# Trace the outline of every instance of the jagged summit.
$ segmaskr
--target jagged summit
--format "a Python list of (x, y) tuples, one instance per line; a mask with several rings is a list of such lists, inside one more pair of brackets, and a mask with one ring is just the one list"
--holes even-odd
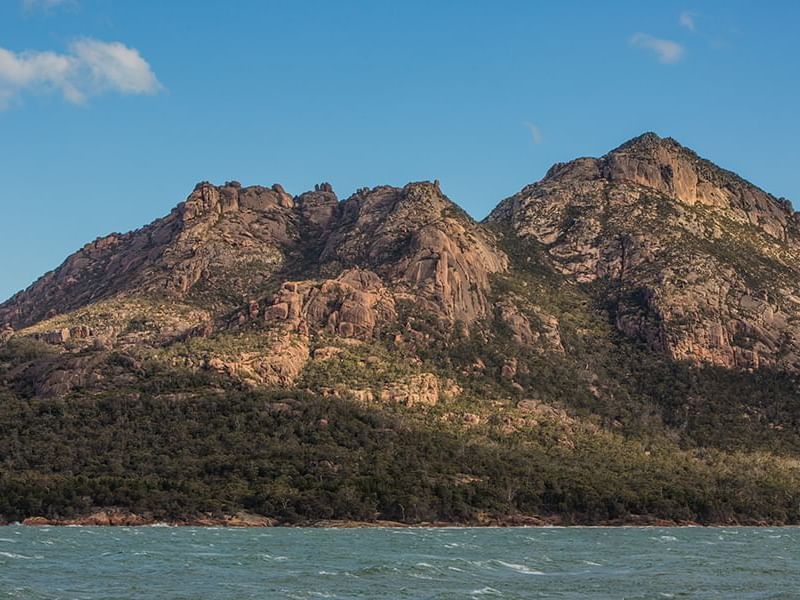
[[(661, 137), (655, 132), (646, 132), (625, 142), (604, 156), (605, 158), (611, 155), (621, 155), (636, 156), (640, 158), (648, 158), (660, 164), (669, 165), (669, 156), (672, 160), (680, 159), (685, 161), (712, 181), (720, 185), (729, 184), (747, 186), (771, 197), (776, 198), (733, 171), (728, 170), (702, 157), (694, 150), (682, 144), (673, 137)], [(791, 203), (785, 199), (778, 197), (777, 201), (791, 211)]]
[(200, 181), (189, 196), (166, 216), (134, 232), (109, 235), (87, 245), (25, 290), (0, 306), (0, 325), (18, 328), (115, 296), (173, 297), (219, 314), (266, 293), (275, 286), (276, 278), (304, 278), (312, 274), (337, 275), (343, 268), (370, 268), (395, 283), (405, 283), (411, 292), (439, 298), (437, 308), (450, 317), (470, 321), (485, 310), (484, 290), (489, 286), (486, 273), (504, 269), (503, 254), (493, 248), (485, 232), (442, 193), (437, 182), (415, 182), (400, 188), (385, 186), (362, 190), (341, 202), (328, 182), (319, 184), (312, 190), (293, 197), (280, 186), (245, 186), (231, 180), (220, 186)]
[(624, 142), (618, 148), (629, 146), (646, 145), (658, 144), (667, 140), (674, 141), (674, 138), (663, 138), (653, 131), (647, 131)]

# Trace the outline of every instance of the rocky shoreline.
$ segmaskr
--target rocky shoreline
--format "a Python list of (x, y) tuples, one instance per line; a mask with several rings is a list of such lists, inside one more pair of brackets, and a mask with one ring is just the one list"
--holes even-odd
[(354, 528), (402, 528), (519, 527), (574, 526), (628, 527), (633, 526), (648, 527), (725, 526), (786, 526), (792, 524), (758, 520), (731, 520), (727, 522), (703, 523), (692, 521), (663, 519), (645, 515), (631, 515), (619, 519), (595, 521), (584, 519), (566, 520), (558, 515), (543, 516), (513, 515), (486, 518), (463, 522), (441, 521), (411, 523), (386, 520), (365, 521), (347, 520), (319, 520), (294, 523), (282, 522), (277, 519), (245, 512), (221, 516), (202, 515), (173, 519), (161, 519), (119, 510), (99, 510), (87, 515), (74, 518), (49, 518), (38, 516), (26, 518), (20, 523), (8, 523), (0, 520), (0, 526), (20, 524), (27, 526), (109, 526), (132, 527), (142, 526), (255, 528), (266, 527), (302, 527), (347, 529)]

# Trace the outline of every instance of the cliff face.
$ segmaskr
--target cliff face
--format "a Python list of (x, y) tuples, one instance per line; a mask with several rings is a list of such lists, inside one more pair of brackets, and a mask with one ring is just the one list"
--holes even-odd
[(426, 308), (450, 319), (470, 323), (487, 314), (487, 296), (490, 275), (507, 269), (507, 258), (495, 247), (492, 237), (441, 194), (438, 184), (410, 184), (401, 190), (385, 187), (362, 192), (344, 202), (335, 228), (327, 240), (321, 256), (322, 261), (345, 266), (355, 265), (373, 269), (392, 287), (406, 293), (419, 296)]
[(611, 306), (618, 330), (673, 358), (736, 368), (778, 367), (796, 371), (800, 365), (800, 240), (798, 216), (787, 201), (777, 199), (736, 176), (709, 163), (671, 139), (646, 133), (599, 159), (586, 158), (554, 166), (542, 180), (501, 203), (486, 220), (521, 237), (541, 242), (556, 269), (574, 282), (595, 283), (599, 293)]
[(651, 132), (628, 142), (598, 161), (603, 176), (610, 182), (631, 182), (655, 190), (686, 204), (713, 207), (734, 221), (755, 226), (778, 240), (787, 240), (792, 232), (796, 240), (798, 220), (787, 200), (778, 199), (754, 186), (732, 172), (726, 171), (703, 159), (671, 138), (660, 138)]

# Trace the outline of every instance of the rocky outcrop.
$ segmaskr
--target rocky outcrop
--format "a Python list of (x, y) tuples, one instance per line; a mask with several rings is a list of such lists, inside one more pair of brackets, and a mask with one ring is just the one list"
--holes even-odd
[(622, 297), (616, 316), (617, 327), (626, 334), (646, 341), (651, 348), (662, 351), (679, 360), (691, 360), (730, 368), (753, 369), (763, 367), (800, 369), (800, 328), (797, 324), (800, 303), (791, 300), (791, 292), (779, 301), (762, 291), (756, 293), (732, 270), (713, 262), (704, 264), (698, 259), (681, 269), (667, 270), (659, 283), (640, 288), (634, 293)]
[(5, 374), (10, 387), (19, 391), (32, 392), (37, 397), (62, 397), (79, 390), (91, 389), (98, 390), (118, 389), (137, 380), (146, 375), (140, 362), (128, 354), (122, 353), (112, 353), (103, 349), (86, 352), (74, 352), (53, 351), (24, 360)]
[[(149, 515), (143, 515), (120, 509), (102, 509), (81, 517), (65, 519), (36, 516), (24, 519), (21, 525), (30, 526), (112, 526), (131, 527), (146, 526), (165, 523)], [(214, 526), (237, 527), (269, 527), (277, 524), (276, 520), (265, 516), (244, 512), (238, 512), (232, 515), (216, 516), (209, 514), (201, 514), (179, 520), (170, 520), (168, 524), (174, 526), (210, 527)]]
[(48, 331), (41, 333), (34, 333), (32, 336), (50, 344), (62, 344), (72, 340), (84, 340), (95, 335), (94, 330), (87, 326), (83, 325), (73, 327), (60, 329), (52, 331)]
[(486, 314), (489, 274), (506, 269), (506, 257), (494, 247), (491, 237), (443, 195), (436, 184), (416, 183), (401, 189), (386, 187), (364, 190), (341, 203), (327, 182), (293, 199), (279, 185), (243, 187), (236, 181), (218, 187), (203, 181), (168, 216), (127, 234), (112, 234), (92, 242), (68, 258), (62, 265), (0, 306), (0, 327), (22, 327), (114, 297), (156, 297), (193, 303), (220, 314), (256, 297), (275, 282), (275, 278), (305, 271), (303, 265), (314, 264), (335, 280), (343, 270), (356, 268), (375, 272), (394, 289), (414, 296), (430, 310), (451, 319), (470, 322)]
[(265, 310), (264, 317), (267, 322), (284, 322), (297, 332), (321, 331), (344, 337), (365, 339), (373, 337), (380, 329), (394, 322), (396, 318), (394, 299), (376, 273), (355, 268), (344, 271), (338, 278), (330, 280), (290, 282), (284, 283)]
[(55, 347), (61, 354), (45, 368), (27, 370), (37, 395), (61, 396), (82, 388), (112, 385), (92, 361), (113, 350), (145, 346), (153, 351), (198, 337), (214, 339), (231, 331), (259, 328), (270, 341), (236, 351), (208, 352), (200, 358), (183, 349), (175, 366), (209, 370), (252, 385), (292, 385), (309, 358), (309, 336), (328, 335), (344, 339), (377, 340), (389, 329), (401, 330), (405, 324), (398, 322), (398, 302), (415, 306), (418, 313), (432, 314), (446, 327), (459, 323), (459, 333), (468, 333), (467, 325), (489, 316), (490, 275), (507, 269), (507, 256), (497, 248), (495, 237), (465, 214), (443, 195), (437, 183), (414, 183), (401, 188), (365, 188), (341, 203), (329, 183), (318, 184), (313, 190), (292, 198), (280, 185), (245, 187), (231, 180), (220, 187), (203, 181), (167, 216), (131, 233), (109, 235), (88, 245), (0, 307), (1, 342), (15, 336), (32, 337)]
[[(303, 335), (297, 335), (282, 332), (265, 340), (265, 347), (257, 349), (244, 349), (239, 352), (212, 352), (207, 355), (201, 366), (206, 369), (253, 386), (290, 386), (301, 373), (309, 358), (308, 338)], [(186, 366), (193, 367), (197, 366), (190, 357), (186, 362)]]
[(553, 351), (560, 353), (564, 352), (560, 336), (558, 319), (536, 306), (527, 307), (534, 320), (533, 325), (530, 318), (520, 310), (521, 300), (507, 298), (498, 303), (497, 310), (499, 318), (503, 325), (507, 327), (512, 339), (516, 344), (525, 348), (543, 352)]
[(315, 190), (300, 195), (297, 199), (297, 206), (303, 218), (304, 224), (324, 240), (331, 228), (339, 212), (339, 201), (330, 184), (324, 183), (315, 186)]
[(684, 203), (704, 205), (722, 209), (730, 218), (760, 228), (768, 234), (778, 239), (785, 240), (794, 215), (791, 205), (788, 201), (777, 198), (759, 189), (732, 172), (726, 171), (703, 159), (671, 138), (662, 138), (652, 133), (647, 133), (621, 146), (599, 161), (601, 174), (611, 182), (632, 182), (663, 193)]
[(324, 397), (345, 398), (352, 398), (359, 402), (366, 403), (372, 403), (378, 401), (389, 404), (398, 404), (410, 407), (419, 407), (434, 406), (444, 399), (451, 400), (459, 396), (462, 392), (461, 387), (451, 379), (441, 379), (433, 373), (426, 372), (417, 374), (373, 388), (365, 387), (355, 387), (351, 385), (340, 385), (333, 387), (323, 387), (319, 391)]
[(720, 168), (671, 138), (661, 138), (653, 133), (646, 133), (627, 142), (601, 158), (581, 158), (566, 164), (558, 163), (551, 168), (542, 182), (600, 182), (613, 184), (626, 183), (634, 184), (656, 191), (688, 205), (701, 205), (723, 210), (730, 219), (757, 227), (773, 237), (783, 240), (796, 228), (797, 219), (789, 201), (767, 193), (733, 173)]
[(64, 315), (56, 316), (15, 332), (17, 338), (33, 338), (70, 352), (93, 350), (97, 351), (142, 346), (159, 346), (197, 336), (208, 337), (215, 328), (211, 312), (188, 304), (166, 301), (156, 302), (143, 298), (128, 297), (104, 300)]
[(452, 381), (441, 382), (437, 376), (431, 373), (422, 373), (410, 377), (402, 381), (394, 382), (383, 387), (380, 392), (379, 398), (382, 402), (397, 403), (411, 407), (416, 406), (432, 406), (437, 404), (442, 397), (452, 398), (458, 395), (462, 390)]

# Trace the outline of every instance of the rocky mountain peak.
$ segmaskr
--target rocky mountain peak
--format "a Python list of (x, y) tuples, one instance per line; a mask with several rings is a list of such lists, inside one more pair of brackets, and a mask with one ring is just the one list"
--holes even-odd
[(438, 182), (412, 182), (401, 188), (385, 186), (361, 190), (341, 204), (339, 218), (326, 242), (320, 258), (324, 262), (350, 267), (359, 266), (374, 270), (386, 280), (419, 296), (433, 312), (442, 314), (452, 319), (470, 322), (486, 314), (490, 274), (505, 270), (507, 266), (507, 257), (497, 249), (491, 236), (442, 193)]
[[(168, 215), (134, 231), (102, 237), (85, 246), (66, 259), (57, 269), (44, 275), (27, 289), (0, 305), (0, 323), (20, 327), (112, 297), (122, 295), (144, 295), (183, 298), (202, 280), (222, 294), (243, 294), (262, 283), (283, 263), (287, 249), (297, 243), (298, 216), (293, 198), (278, 185), (242, 187), (237, 181), (220, 186), (200, 181), (183, 203), (179, 203)], [(256, 272), (246, 276), (247, 270)]]
[(611, 152), (626, 151), (637, 153), (651, 153), (656, 151), (661, 148), (665, 148), (677, 152), (685, 151), (693, 152), (679, 143), (673, 138), (669, 137), (660, 137), (656, 132), (649, 131), (641, 134), (623, 143)]
[(785, 240), (798, 230), (800, 218), (788, 200), (774, 197), (741, 177), (712, 163), (670, 137), (663, 138), (652, 132), (648, 132), (626, 142), (600, 158), (580, 158), (568, 163), (557, 163), (547, 173), (541, 184), (564, 185), (601, 180), (613, 186), (626, 185), (642, 186), (685, 204), (705, 206), (737, 221), (756, 226), (777, 239)]
[(545, 178), (499, 204), (487, 220), (506, 227), (522, 238), (531, 238), (543, 245), (555, 269), (580, 283), (602, 281), (609, 291), (608, 301), (615, 307), (616, 326), (624, 333), (671, 357), (732, 367), (782, 366), (800, 368), (800, 332), (790, 315), (800, 313), (797, 264), (800, 260), (799, 218), (787, 201), (775, 198), (735, 174), (712, 164), (673, 139), (646, 132), (599, 158), (582, 158), (552, 167)]
[(218, 186), (204, 180), (167, 216), (133, 232), (103, 237), (79, 250), (56, 269), (0, 306), (0, 326), (22, 327), (113, 297), (166, 297), (197, 305), (216, 314), (228, 311), (274, 287), (278, 276), (301, 278), (313, 272), (335, 277), (345, 269), (372, 269), (386, 280), (386, 285), (417, 297), (428, 309), (447, 318), (469, 322), (485, 313), (489, 274), (505, 269), (505, 256), (495, 248), (489, 234), (442, 194), (437, 181), (412, 183), (400, 188), (385, 186), (361, 190), (341, 203), (329, 182), (293, 198), (280, 186), (243, 186), (235, 180)]
[(218, 215), (246, 210), (258, 212), (264, 212), (276, 208), (290, 209), (294, 207), (294, 200), (278, 183), (269, 188), (257, 185), (244, 187), (237, 181), (230, 181), (221, 186), (217, 186), (209, 182), (205, 181), (197, 184), (187, 199), (176, 208), (186, 222), (205, 216)]

